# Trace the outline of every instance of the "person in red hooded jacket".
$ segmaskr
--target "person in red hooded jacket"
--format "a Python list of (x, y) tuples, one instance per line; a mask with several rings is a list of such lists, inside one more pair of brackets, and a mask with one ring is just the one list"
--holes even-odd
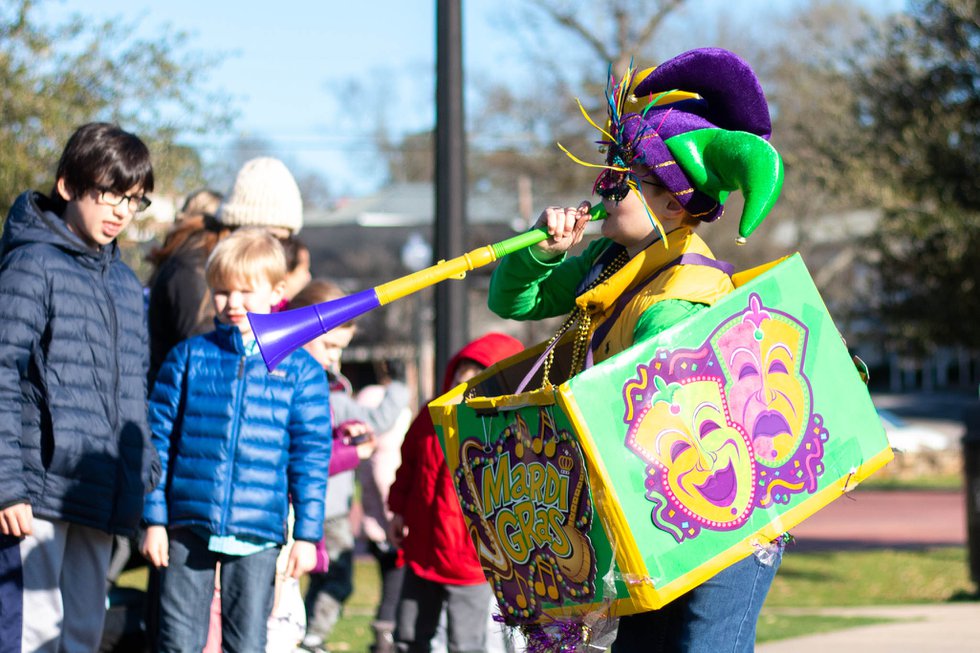
[[(402, 461), (388, 497), (388, 507), (394, 513), (390, 523), (391, 541), (402, 548), (407, 567), (397, 611), (395, 639), (401, 653), (428, 653), (444, 604), (448, 620), (448, 648), (451, 653), (486, 651), (487, 625), (492, 594), (468, 531), (441, 445), (427, 407), (422, 408), (407, 432), (401, 450)], [(444, 379), (444, 392), (478, 374), (488, 367), (523, 350), (521, 342), (502, 333), (489, 333), (465, 345), (450, 361)]]

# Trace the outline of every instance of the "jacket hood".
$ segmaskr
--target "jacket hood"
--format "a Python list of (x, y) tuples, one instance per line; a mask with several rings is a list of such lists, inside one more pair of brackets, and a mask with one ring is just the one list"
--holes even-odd
[(23, 245), (39, 243), (51, 245), (80, 258), (91, 266), (105, 265), (119, 258), (119, 252), (115, 241), (97, 251), (91, 249), (75, 234), (70, 230), (64, 220), (52, 210), (51, 201), (43, 194), (32, 191), (27, 191), (18, 196), (10, 210), (3, 226), (3, 233), (0, 239), (0, 257)]
[(443, 394), (452, 388), (452, 381), (457, 368), (463, 360), (471, 360), (485, 367), (490, 366), (522, 351), (524, 347), (520, 341), (503, 333), (492, 332), (470, 342), (461, 349), (448, 363), (443, 382)]

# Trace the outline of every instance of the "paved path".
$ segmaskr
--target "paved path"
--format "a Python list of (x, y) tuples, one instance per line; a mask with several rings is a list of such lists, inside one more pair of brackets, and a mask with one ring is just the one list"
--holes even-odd
[(880, 617), (897, 620), (889, 623), (858, 627), (845, 630), (784, 640), (757, 645), (755, 653), (847, 653), (851, 652), (870, 653), (975, 653), (980, 650), (980, 603), (948, 603), (931, 605), (853, 608), (816, 611), (808, 609), (807, 613), (837, 614), (851, 617), (862, 616)]
[[(789, 552), (870, 548), (875, 547), (916, 548), (939, 546), (964, 546), (967, 542), (965, 499), (962, 492), (899, 492), (858, 490), (835, 501), (792, 530), (797, 542)], [(882, 617), (893, 621), (885, 623), (761, 644), (756, 647), (756, 653), (917, 653), (980, 652), (980, 602), (965, 602), (908, 606), (827, 608), (823, 609), (799, 609), (800, 614), (830, 614), (854, 617), (861, 616)], [(779, 609), (780, 614), (794, 611)]]

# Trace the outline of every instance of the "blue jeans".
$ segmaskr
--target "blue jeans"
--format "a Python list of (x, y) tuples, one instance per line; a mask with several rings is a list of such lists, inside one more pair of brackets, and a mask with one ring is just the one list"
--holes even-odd
[(211, 604), (214, 591), (216, 562), (221, 564), (222, 651), (264, 653), (267, 639), (267, 622), (273, 606), (276, 563), (279, 547), (273, 547), (252, 555), (244, 556), (223, 555), (209, 550), (206, 539), (187, 529), (169, 530), (169, 566), (161, 570), (158, 651), (200, 653), (207, 640)]
[(617, 638), (611, 649), (611, 653), (645, 653), (668, 652), (703, 653), (750, 653), (754, 650), (757, 619), (781, 561), (782, 553), (780, 549), (767, 565), (753, 554), (722, 571), (704, 583), (658, 610), (620, 618)]

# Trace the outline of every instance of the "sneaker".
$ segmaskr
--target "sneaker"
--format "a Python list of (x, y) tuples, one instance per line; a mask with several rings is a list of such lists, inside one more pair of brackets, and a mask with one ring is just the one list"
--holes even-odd
[(372, 624), (372, 630), (374, 631), (375, 641), (373, 645), (369, 648), (369, 653), (396, 653), (396, 647), (393, 636), (395, 624), (392, 622), (385, 622), (377, 621)]
[(303, 639), (299, 646), (300, 649), (312, 653), (329, 653), (325, 639), (320, 635), (313, 633), (308, 633)]

